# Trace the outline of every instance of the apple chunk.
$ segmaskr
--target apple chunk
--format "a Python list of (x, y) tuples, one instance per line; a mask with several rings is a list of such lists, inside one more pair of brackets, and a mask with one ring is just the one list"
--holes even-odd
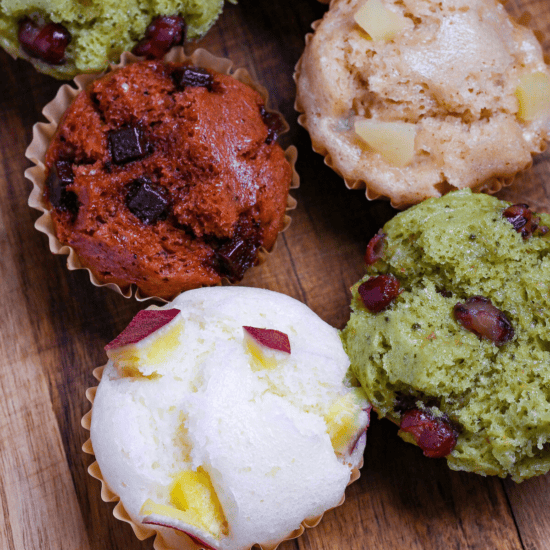
[(364, 142), (377, 152), (389, 163), (398, 167), (403, 167), (409, 164), (412, 160), (414, 156), (414, 145), (416, 133), (416, 124), (401, 122), (384, 122), (371, 119), (363, 119), (355, 122), (355, 132)]
[(361, 388), (353, 388), (352, 390), (334, 401), (325, 416), (325, 420), (327, 424), (327, 430), (329, 435), (335, 452), (342, 453), (354, 446), (358, 438), (369, 424), (370, 414), (370, 407), (365, 394)]
[(518, 100), (518, 111), (517, 116), (520, 120), (527, 121), (533, 120), (539, 116), (546, 114), (550, 109), (550, 76), (543, 72), (533, 72), (535, 73), (526, 74), (520, 77), (518, 86), (514, 92)]
[(383, 3), (379, 0), (369, 0), (354, 14), (354, 18), (358, 25), (364, 29), (373, 40), (383, 40), (388, 41), (394, 38), (398, 34), (410, 26), (412, 26), (412, 21), (400, 14), (392, 11), (385, 7)]
[[(176, 348), (179, 342), (179, 336), (181, 329), (180, 324), (175, 324), (171, 327), (167, 327), (181, 311), (175, 308), (163, 310), (157, 309), (144, 310), (138, 313), (123, 332), (105, 347), (108, 356), (115, 364), (120, 373), (124, 376), (145, 376), (150, 377), (154, 372), (154, 366), (163, 362)], [(154, 338), (147, 338), (154, 334)]]
[(244, 332), (244, 342), (246, 351), (251, 355), (257, 365), (261, 368), (274, 368), (277, 364), (277, 353), (290, 354), (291, 350), (289, 339), (287, 334), (276, 330), (259, 328), (247, 326), (243, 326)]

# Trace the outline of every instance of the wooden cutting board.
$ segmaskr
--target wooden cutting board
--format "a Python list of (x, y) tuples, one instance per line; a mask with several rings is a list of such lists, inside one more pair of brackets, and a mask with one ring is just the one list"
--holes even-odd
[[(50, 255), (45, 236), (32, 228), (38, 214), (26, 206), (31, 184), (22, 177), (28, 163), (23, 155), (45, 104), (52, 99), (60, 83), (36, 72), (30, 65), (0, 52), (2, 71), (0, 85), (0, 281), (3, 306), (0, 321), (0, 550), (125, 550), (152, 549), (151, 539), (140, 543), (127, 525), (112, 518), (112, 505), (100, 501), (100, 484), (86, 473), (92, 459), (80, 450), (87, 437), (79, 422), (90, 407), (83, 393), (95, 383), (91, 369), (106, 362), (103, 346), (116, 336), (144, 305), (91, 285), (86, 272), (67, 272), (64, 258)], [(314, 0), (241, 0), (237, 6), (228, 4), (219, 22), (199, 44), (218, 56), (230, 57), (269, 89), (272, 106), (283, 113), (292, 127), (282, 142), (298, 146), (301, 187), (292, 194), (299, 200), (290, 229), (280, 238), (276, 251), (266, 264), (251, 271), (241, 284), (281, 291), (306, 303), (331, 325), (342, 329), (349, 316), (349, 287), (363, 274), (363, 254), (369, 238), (395, 213), (386, 202), (368, 202), (361, 191), (350, 191), (311, 149), (308, 134), (297, 125), (293, 106), (295, 89), (292, 74), (312, 22), (321, 17), (327, 7)], [(511, 481), (449, 471), (444, 460), (425, 459), (419, 449), (401, 442), (390, 422), (373, 419), (361, 479), (348, 489), (345, 505), (326, 514), (320, 525), (297, 540), (284, 543), (281, 549), (425, 549), (496, 549), (550, 550), (550, 475), (539, 477), (517, 485)], [(550, 212), (550, 153), (536, 157), (533, 168), (498, 196), (514, 202), (526, 202), (538, 210)], [(534, 16), (530, 25), (545, 34), (544, 51), (550, 55), (550, 0), (509, 0), (507, 7), (515, 17), (527, 10)]]

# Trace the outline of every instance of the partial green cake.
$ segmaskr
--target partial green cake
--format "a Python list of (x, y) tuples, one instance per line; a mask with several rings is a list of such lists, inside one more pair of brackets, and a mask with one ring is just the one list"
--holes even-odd
[(397, 215), (370, 241), (366, 256), (367, 275), (353, 287), (351, 319), (341, 335), (354, 372), (380, 417), (386, 417), (401, 426), (399, 433), (404, 439), (419, 444), (426, 456), (445, 456), (451, 469), (470, 471), (485, 475), (511, 476), (516, 482), (550, 470), (550, 234), (550, 215), (531, 213), (525, 205), (510, 205), (493, 197), (464, 190), (436, 199), (430, 199)]
[[(13, 56), (22, 57), (32, 62), (38, 70), (59, 78), (70, 78), (80, 73), (97, 72), (105, 68), (110, 60), (116, 62), (123, 51), (131, 51), (141, 41), (147, 38), (149, 25), (159, 16), (182, 17), (185, 22), (187, 39), (196, 39), (205, 34), (215, 21), (222, 10), (224, 0), (30, 0), (0, 0), (0, 45)], [(30, 20), (38, 32), (47, 25), (61, 25), (52, 29), (58, 32), (68, 32), (68, 45), (62, 46), (64, 55), (61, 62), (47, 62), (35, 54), (31, 55), (22, 48), (19, 40), (22, 23)], [(166, 43), (166, 29), (153, 31)], [(45, 36), (40, 39), (43, 46), (44, 40), (52, 42), (54, 38)]]

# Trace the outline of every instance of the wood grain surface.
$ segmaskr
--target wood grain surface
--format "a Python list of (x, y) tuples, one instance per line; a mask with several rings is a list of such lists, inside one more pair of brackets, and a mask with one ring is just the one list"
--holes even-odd
[[(152, 550), (152, 539), (139, 542), (129, 527), (112, 517), (112, 506), (100, 499), (100, 484), (86, 473), (92, 458), (80, 450), (88, 435), (80, 426), (81, 417), (90, 409), (84, 391), (95, 384), (92, 369), (106, 361), (103, 346), (116, 336), (143, 305), (91, 284), (85, 271), (68, 272), (64, 257), (50, 255), (46, 237), (32, 228), (38, 214), (26, 205), (31, 186), (22, 174), (29, 165), (24, 156), (35, 122), (43, 120), (41, 109), (52, 99), (60, 83), (35, 71), (31, 66), (0, 51), (0, 281), (3, 306), (0, 321), (0, 550)], [(343, 328), (349, 316), (349, 287), (363, 274), (363, 254), (369, 238), (395, 213), (386, 202), (368, 202), (361, 191), (348, 191), (340, 178), (324, 165), (321, 157), (312, 152), (308, 134), (298, 126), (293, 106), (295, 90), (292, 74), (312, 22), (321, 17), (327, 8), (315, 0), (241, 0), (238, 5), (227, 4), (221, 19), (198, 45), (245, 68), (270, 91), (271, 106), (283, 112), (291, 127), (281, 144), (298, 146), (301, 188), (293, 193), (299, 203), (290, 228), (280, 237), (277, 248), (267, 263), (249, 272), (241, 284), (272, 289), (299, 298), (333, 326)], [(348, 489), (345, 505), (326, 514), (321, 524), (296, 540), (284, 543), (280, 549), (415, 549), (484, 549), (537, 550), (550, 549), (550, 475), (519, 483), (450, 471), (443, 460), (426, 459), (419, 449), (400, 441), (392, 424), (373, 419), (361, 479)], [(538, 210), (550, 212), (550, 153), (537, 156), (533, 167), (498, 196), (516, 202), (526, 202)], [(545, 34), (544, 51), (550, 55), (550, 0), (510, 0), (506, 6), (515, 17), (528, 10), (534, 17), (529, 25)]]

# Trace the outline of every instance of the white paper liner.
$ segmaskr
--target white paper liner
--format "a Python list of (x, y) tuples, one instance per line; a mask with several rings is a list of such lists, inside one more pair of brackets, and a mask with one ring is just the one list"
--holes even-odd
[[(156, 535), (153, 545), (154, 550), (200, 550), (202, 547), (185, 534), (179, 532), (177, 547), (172, 544), (164, 538), (163, 534), (171, 529), (163, 527), (150, 527), (136, 524), (129, 515), (117, 494), (112, 490), (104, 479), (97, 461), (94, 461), (88, 468), (88, 473), (94, 478), (101, 482), (101, 497), (104, 502), (117, 502), (112, 513), (119, 520), (130, 524), (137, 538), (142, 540)], [(312, 528), (318, 525), (325, 513), (301, 521), (300, 527), (293, 531), (289, 535), (272, 545), (267, 545), (256, 544), (263, 550), (274, 550), (284, 541), (293, 539), (302, 535), (306, 528)], [(97, 390), (97, 386), (86, 389), (86, 397), (93, 407), (82, 417), (81, 424), (84, 429), (90, 431), (94, 401)], [(363, 457), (357, 467), (352, 469), (348, 486), (360, 478), (360, 469), (363, 465)], [(90, 438), (83, 444), (82, 449), (87, 454), (94, 455), (91, 439)], [(105, 365), (93, 370), (93, 376), (100, 382)], [(345, 500), (345, 492), (341, 499), (335, 508), (341, 506)]]
[[(370, 201), (380, 199), (389, 200), (392, 207), (402, 209), (412, 205), (408, 203), (397, 203), (391, 197), (369, 187), (369, 182), (364, 179), (355, 179), (346, 177), (335, 164), (328, 150), (322, 142), (314, 140), (309, 130), (306, 112), (297, 94), (294, 108), (300, 114), (297, 120), (299, 124), (307, 130), (310, 135), (313, 151), (324, 156), (324, 163), (340, 176), (349, 190), (365, 189), (366, 198)], [(532, 167), (533, 159), (521, 170), (510, 176), (493, 177), (472, 188), (473, 192), (484, 192), (490, 194), (494, 194), (513, 183), (517, 175), (527, 171)], [(305, 41), (306, 48), (311, 41), (316, 30), (323, 20), (319, 19), (311, 24), (313, 32), (306, 34)], [(526, 26), (532, 17), (529, 12), (525, 12), (518, 18), (512, 19), (522, 26)], [(293, 77), (296, 84), (300, 76), (303, 54), (295, 65)], [(547, 142), (543, 140), (538, 151), (531, 151), (531, 157), (544, 152), (547, 147)], [(539, 31), (533, 31), (539, 42), (543, 40), (543, 33)], [(332, 5), (333, 0), (317, 0), (322, 3), (330, 3), (329, 10)], [(544, 62), (549, 64), (550, 57), (545, 57)], [(449, 186), (449, 190), (454, 189)]]
[[(68, 270), (86, 269), (94, 286), (111, 288), (128, 299), (134, 295), (137, 301), (154, 300), (167, 301), (158, 297), (144, 295), (133, 284), (124, 289), (113, 283), (102, 283), (93, 274), (90, 269), (83, 267), (76, 252), (72, 247), (62, 244), (56, 237), (50, 210), (44, 199), (46, 172), (44, 162), (47, 150), (65, 111), (79, 93), (95, 80), (102, 77), (108, 72), (142, 60), (127, 51), (121, 55), (120, 63), (110, 65), (110, 69), (101, 73), (79, 75), (74, 78), (75, 88), (69, 84), (62, 85), (53, 100), (44, 107), (43, 114), (49, 123), (36, 123), (33, 127), (33, 138), (24, 155), (35, 165), (25, 170), (25, 175), (34, 185), (28, 200), (29, 206), (43, 213), (35, 223), (35, 228), (48, 236), (50, 251), (55, 254), (68, 254), (67, 265)], [(190, 57), (185, 54), (183, 47), (175, 47), (162, 59), (167, 62), (188, 62), (194, 65), (228, 75), (249, 86), (261, 95), (267, 111), (278, 114), (285, 125), (281, 133), (288, 132), (289, 125), (281, 114), (268, 107), (268, 94), (266, 89), (254, 81), (246, 70), (242, 68), (232, 71), (233, 62), (229, 59), (216, 57), (203, 49), (197, 49)], [(297, 150), (293, 145), (285, 149), (285, 157), (291, 166), (292, 174), (290, 189), (299, 188), (299, 177), (295, 169)], [(296, 208), (297, 201), (288, 194), (282, 232), (288, 228), (291, 222), (288, 212)], [(275, 248), (275, 244), (270, 251), (260, 247), (257, 265), (262, 264)], [(231, 284), (225, 278), (221, 284)]]

